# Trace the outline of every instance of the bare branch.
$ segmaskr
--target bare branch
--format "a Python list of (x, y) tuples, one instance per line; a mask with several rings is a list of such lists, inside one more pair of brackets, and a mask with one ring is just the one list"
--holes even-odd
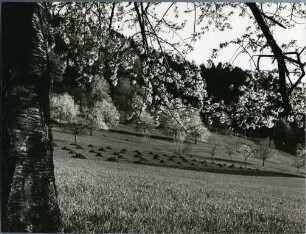
[(276, 24), (285, 29), (287, 29), (284, 25), (274, 19), (273, 18), (273, 17), (268, 16), (263, 12), (261, 12), (261, 16), (262, 14), (263, 16)]
[(174, 2), (171, 3), (171, 4), (167, 9), (161, 18), (155, 26), (154, 29), (155, 31), (156, 27), (158, 27), (161, 22), (163, 21), (165, 16), (170, 9), (174, 4)]
[(196, 19), (197, 17), (196, 6), (194, 2), (194, 34), (196, 31)]
[(246, 3), (246, 4), (250, 9), (251, 10), (258, 25), (262, 31), (271, 49), (276, 60), (277, 60), (279, 76), (278, 78), (278, 82), (282, 99), (283, 106), (285, 111), (282, 113), (287, 114), (291, 112), (291, 108), (287, 91), (286, 78), (286, 74), (288, 70), (286, 66), (286, 63), (284, 57), (283, 52), (275, 40), (268, 26), (264, 20), (263, 16), (260, 10), (257, 6), (256, 3)]
[(110, 19), (109, 26), (109, 36), (110, 38), (112, 33), (111, 32), (112, 24), (114, 13), (115, 8), (116, 4), (116, 2), (113, 2), (112, 7)]
[(140, 14), (138, 6), (136, 2), (134, 2), (134, 8), (137, 14), (138, 21), (141, 31), (141, 32), (143, 43), (147, 50), (148, 50), (148, 46), (145, 30), (145, 26), (143, 21), (142, 20), (141, 14)]

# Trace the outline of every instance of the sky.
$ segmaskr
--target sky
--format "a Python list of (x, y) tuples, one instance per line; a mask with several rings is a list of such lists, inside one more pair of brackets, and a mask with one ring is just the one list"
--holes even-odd
[[(247, 26), (253, 25), (253, 22), (247, 17), (241, 18), (235, 13), (229, 20), (233, 28), (223, 31), (222, 32), (216, 29), (208, 32), (201, 36), (201, 39), (197, 40), (194, 45), (194, 50), (187, 55), (186, 59), (193, 61), (198, 65), (202, 63), (206, 63), (210, 58), (213, 49), (219, 47), (219, 44), (239, 37), (244, 33)], [(306, 46), (306, 30), (305, 26), (306, 20), (305, 18), (304, 24), (300, 24), (291, 29), (284, 29), (280, 27), (276, 27), (273, 33), (274, 37), (279, 45), (288, 42), (293, 39), (297, 41), (297, 45), (302, 46)], [(186, 19), (186, 27), (179, 33), (182, 38), (188, 37), (193, 30), (194, 14), (186, 14), (180, 13), (179, 18), (175, 18), (173, 11), (169, 11), (166, 16), (170, 20), (182, 22)], [(221, 51), (216, 59), (213, 59), (214, 63), (223, 62), (229, 62), (233, 57), (238, 47), (233, 45)], [(253, 70), (255, 67), (251, 64), (249, 55), (242, 54), (237, 57), (233, 65), (244, 69)], [(160, 18), (164, 14), (171, 3), (170, 2), (163, 3), (155, 10)], [(261, 69), (270, 69), (275, 68), (275, 64), (273, 65), (270, 60), (266, 59), (267, 60), (262, 59), (261, 65)], [(170, 42), (175, 39), (172, 33), (161, 33), (163, 38)], [(178, 3), (179, 9), (182, 12), (192, 6), (191, 4), (183, 3)], [(124, 30), (124, 34), (133, 35), (136, 29), (133, 31), (128, 30)]]
[[(250, 20), (246, 19), (242, 20), (236, 17), (235, 21), (236, 21), (233, 25), (233, 29), (222, 32), (218, 30), (213, 31), (203, 36), (200, 40), (196, 42), (194, 46), (195, 50), (190, 53), (186, 58), (190, 60), (194, 60), (198, 64), (205, 63), (209, 58), (213, 48), (216, 48), (221, 43), (225, 41), (229, 41), (238, 37), (239, 37), (247, 26), (250, 25)], [(301, 46), (306, 46), (306, 32), (305, 25), (298, 25), (292, 29), (284, 29), (278, 26), (273, 33), (274, 37), (279, 45), (288, 42), (293, 39), (297, 40), (297, 44)], [(233, 45), (221, 51), (219, 57), (213, 61), (220, 62), (227, 62), (231, 60), (234, 54), (238, 47)], [(234, 65), (246, 69), (251, 69), (255, 67), (250, 64), (250, 56), (246, 54), (242, 54), (234, 61)], [(268, 69), (275, 66), (271, 64), (270, 60), (266, 60), (261, 63), (262, 69)]]

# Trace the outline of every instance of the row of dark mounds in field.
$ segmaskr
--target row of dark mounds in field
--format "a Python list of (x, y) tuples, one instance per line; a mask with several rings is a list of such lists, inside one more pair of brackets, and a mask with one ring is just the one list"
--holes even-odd
[[(74, 154), (70, 157), (75, 158), (82, 159), (86, 159), (86, 157), (80, 153), (78, 153), (71, 149), (65, 146), (60, 149), (64, 150), (69, 151), (68, 154)], [(92, 149), (88, 151), (90, 152), (88, 153), (95, 153), (97, 157), (103, 157), (103, 156), (100, 152), (96, 152), (96, 151)], [(69, 144), (72, 146), (75, 146), (75, 149), (84, 149), (83, 147), (77, 144), (73, 143)], [(104, 149), (103, 147), (99, 148), (98, 151), (106, 151), (106, 149), (112, 149), (109, 146)], [(90, 144), (86, 147), (93, 148), (94, 148), (94, 146)], [(57, 146), (55, 143), (52, 145), (56, 147)]]
[(183, 165), (178, 162), (179, 165), (169, 165), (150, 163), (139, 162), (140, 164), (156, 166), (172, 168), (178, 168), (188, 170), (207, 172), (225, 174), (233, 174), (251, 176), (265, 176), (286, 177), (293, 177), (304, 178), (304, 176), (278, 172), (266, 171), (251, 168), (237, 167), (233, 164), (229, 165), (229, 166), (225, 164), (215, 164), (219, 166), (217, 167), (212, 167), (207, 165), (203, 165), (206, 167), (194, 167), (194, 163), (190, 163), (190, 166), (186, 165)]
[[(145, 136), (141, 133), (125, 131), (125, 130), (110, 129), (107, 131), (121, 134), (136, 136), (141, 137)], [(173, 140), (173, 138), (166, 136), (154, 135), (150, 135), (150, 138), (155, 139), (161, 140), (168, 141), (172, 142)], [(184, 142), (188, 142), (190, 143), (192, 142), (187, 140)], [(127, 141), (128, 141), (128, 139), (124, 139)]]
[[(183, 156), (179, 156), (163, 154), (161, 155), (151, 152), (147, 153), (152, 157), (153, 161), (149, 161), (139, 150), (135, 150), (134, 153), (135, 153), (133, 157), (136, 161), (132, 160), (131, 162), (137, 164), (138, 164), (167, 167), (172, 168), (178, 168), (187, 170), (200, 171), (225, 174), (234, 174), (252, 176), (272, 176), (295, 177), (304, 177), (300, 176), (278, 172), (265, 171), (257, 169), (251, 168), (245, 168), (241, 166), (237, 166), (233, 164), (217, 163), (213, 162), (201, 161), (194, 159), (188, 159)], [(112, 162), (118, 162), (118, 160), (130, 161), (122, 155), (128, 152), (125, 148), (117, 152), (113, 152), (111, 156), (108, 157), (104, 160)], [(86, 147), (90, 148), (89, 153), (95, 154), (96, 157), (105, 157), (101, 152), (105, 152), (112, 149), (111, 147), (101, 147), (96, 151), (92, 148), (96, 148), (90, 144)], [(86, 157), (80, 153), (76, 153), (76, 152), (64, 146), (61, 150), (67, 150), (69, 154), (73, 154), (72, 157), (79, 159), (86, 159)], [(69, 144), (76, 147), (76, 149), (85, 149), (81, 146), (76, 144)], [(167, 160), (177, 164), (167, 164), (166, 162)]]
[[(65, 146), (60, 149), (68, 151), (68, 154), (74, 154), (70, 157), (74, 158), (81, 159), (86, 159), (86, 158), (83, 154), (79, 153), (76, 152), (70, 149)], [(80, 149), (79, 147), (78, 149)]]

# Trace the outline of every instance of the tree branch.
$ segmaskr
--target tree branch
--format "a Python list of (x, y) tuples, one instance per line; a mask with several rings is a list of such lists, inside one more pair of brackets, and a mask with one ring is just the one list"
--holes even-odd
[(291, 108), (287, 91), (286, 80), (286, 63), (284, 57), (283, 52), (275, 40), (268, 26), (265, 22), (263, 16), (260, 11), (256, 4), (257, 3), (247, 3), (245, 4), (249, 7), (253, 14), (257, 23), (262, 31), (269, 45), (278, 64), (278, 71), (279, 75), (278, 80), (280, 91), (282, 97), (282, 101), (284, 109), (284, 114), (288, 114), (291, 112)]
[(265, 13), (261, 11), (261, 15), (273, 22), (281, 27), (285, 29), (287, 29), (285, 26), (271, 17), (266, 15)]
[(141, 32), (143, 43), (146, 49), (148, 50), (148, 45), (146, 36), (145, 31), (145, 26), (143, 21), (142, 20), (142, 19), (138, 6), (136, 2), (134, 2), (134, 8), (137, 14), (138, 21), (141, 31)]
[(114, 14), (115, 6), (116, 6), (116, 2), (113, 2), (112, 7), (111, 14), (109, 22), (109, 39), (112, 35), (112, 30), (111, 32), (113, 18)]

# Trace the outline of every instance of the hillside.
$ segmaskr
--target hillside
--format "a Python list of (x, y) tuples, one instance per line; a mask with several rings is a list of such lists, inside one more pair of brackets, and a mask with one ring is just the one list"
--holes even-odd
[[(249, 159), (247, 167), (252, 169), (244, 169), (243, 157), (237, 153), (233, 155), (233, 163), (226, 154), (219, 154), (212, 165), (206, 143), (187, 143), (185, 156), (170, 158), (175, 155), (176, 146), (170, 141), (158, 139), (163, 134), (155, 132), (156, 136), (145, 143), (142, 137), (134, 135), (133, 126), (119, 126), (120, 134), (116, 130), (95, 132), (92, 137), (86, 134), (78, 136), (79, 141), (77, 145), (73, 144), (74, 139), (73, 135), (58, 128), (53, 128), (54, 142), (54, 157), (56, 181), (59, 195), (59, 202), (63, 220), (63, 231), (77, 233), (100, 232), (144, 232), (149, 233), (158, 232), (177, 233), (196, 232), (232, 232), (233, 230), (243, 232), (266, 232), (289, 233), (304, 232), (305, 213), (304, 206), (304, 179), (287, 177), (296, 175), (296, 168), (290, 166), (293, 159), (290, 155), (276, 151), (273, 158), (267, 161), (265, 168), (260, 167), (261, 161), (257, 159)], [(241, 138), (213, 134), (224, 144), (233, 147)], [(251, 175), (254, 172), (257, 176), (236, 175), (241, 174)], [(228, 168), (233, 164), (235, 168)]]
[[(90, 158), (94, 157), (100, 160), (112, 160), (127, 163), (136, 163), (160, 166), (178, 167), (179, 168), (233, 174), (268, 175), (272, 173), (279, 173), (285, 175), (302, 176), (296, 173), (297, 169), (291, 166), (294, 161), (295, 157), (282, 151), (274, 150), (272, 157), (266, 161), (265, 167), (262, 167), (262, 160), (252, 157), (247, 160), (247, 169), (245, 169), (244, 157), (236, 149), (238, 145), (244, 142), (250, 144), (253, 149), (257, 147), (256, 143), (234, 136), (229, 136), (212, 133), (212, 136), (223, 146), (231, 147), (234, 151), (231, 159), (224, 151), (214, 157), (214, 162), (212, 163), (211, 156), (208, 149), (208, 144), (204, 142), (200, 142), (197, 144), (190, 142), (184, 144), (183, 153), (179, 155), (177, 152), (177, 145), (169, 138), (156, 129), (151, 138), (146, 140), (137, 133), (132, 126), (121, 125), (110, 131), (100, 131), (94, 132), (93, 137), (86, 134), (82, 134), (78, 137), (79, 141), (78, 145), (84, 149), (79, 149), (75, 145), (70, 145), (73, 141), (73, 137), (69, 132), (64, 132), (57, 128), (53, 128), (55, 142), (58, 148), (61, 149), (61, 153), (68, 151), (73, 155), (79, 153), (86, 157)], [(305, 170), (301, 170), (301, 174), (305, 174)], [(67, 147), (67, 150), (63, 150), (62, 147)], [(101, 156), (95, 156), (100, 152)], [(87, 146), (92, 144), (92, 148)], [(104, 148), (99, 151), (100, 147)]]

